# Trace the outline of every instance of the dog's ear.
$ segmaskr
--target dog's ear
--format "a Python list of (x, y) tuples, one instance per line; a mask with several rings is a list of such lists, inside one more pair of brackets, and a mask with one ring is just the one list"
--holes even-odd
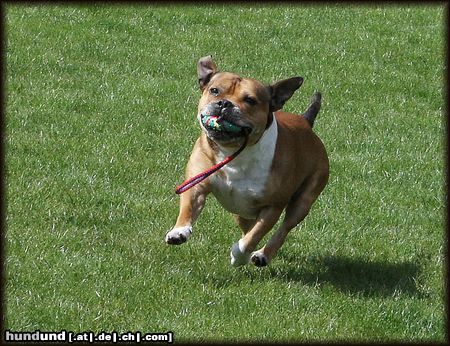
[(208, 55), (199, 59), (197, 66), (198, 79), (199, 85), (202, 91), (209, 82), (213, 75), (217, 72), (217, 68), (216, 65), (212, 59), (212, 55)]
[(302, 85), (303, 81), (303, 77), (294, 77), (287, 79), (283, 80), (271, 85), (269, 88), (271, 93), (271, 97), (270, 110), (273, 112), (278, 110), (282, 108), (286, 101), (290, 99), (295, 91)]

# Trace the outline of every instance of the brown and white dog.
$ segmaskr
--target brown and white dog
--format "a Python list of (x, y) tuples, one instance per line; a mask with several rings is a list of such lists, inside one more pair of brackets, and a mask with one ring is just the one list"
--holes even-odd
[[(310, 106), (302, 116), (279, 111), (285, 103), (302, 84), (303, 78), (295, 77), (267, 86), (254, 79), (243, 78), (236, 74), (218, 71), (210, 55), (200, 59), (197, 67), (200, 87), (202, 94), (198, 108), (198, 120), (203, 131), (195, 144), (186, 169), (186, 177), (192, 177), (216, 164), (241, 146), (247, 136), (247, 147), (231, 162), (202, 182), (181, 195), (179, 216), (173, 229), (167, 233), (165, 239), (168, 244), (182, 244), (191, 236), (193, 225), (204, 206), (207, 194), (212, 193), (226, 210), (234, 214), (243, 235), (231, 248), (231, 264), (237, 266), (252, 262), (257, 266), (265, 266), (271, 261), (284, 242), (288, 232), (303, 220), (327, 183), (329, 172), (329, 162), (323, 143), (311, 129), (320, 107), (321, 97), (319, 92), (313, 95)], [(205, 127), (202, 118), (205, 112), (217, 114), (227, 121), (240, 127), (242, 131), (236, 132), (218, 131)], [(257, 245), (276, 223), (285, 209), (285, 217), (279, 228), (262, 248), (256, 250)]]

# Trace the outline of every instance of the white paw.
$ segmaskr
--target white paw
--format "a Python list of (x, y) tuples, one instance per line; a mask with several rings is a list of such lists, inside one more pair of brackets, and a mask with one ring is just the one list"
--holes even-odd
[(244, 247), (243, 244), (242, 240), (238, 240), (240, 241), (232, 245), (230, 254), (231, 260), (231, 264), (234, 266), (240, 266), (249, 263), (251, 254), (250, 252), (246, 252)]
[(166, 234), (165, 239), (165, 240), (167, 244), (176, 245), (182, 244), (182, 243), (186, 242), (189, 237), (192, 233), (192, 227), (188, 226), (184, 226), (182, 227), (178, 227), (173, 229)]
[(251, 254), (251, 261), (254, 265), (259, 267), (266, 266), (267, 266), (269, 261), (264, 253), (260, 251), (256, 251)]

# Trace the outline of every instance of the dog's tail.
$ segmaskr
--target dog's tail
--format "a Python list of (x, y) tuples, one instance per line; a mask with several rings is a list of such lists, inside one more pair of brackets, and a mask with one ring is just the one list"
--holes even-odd
[(314, 124), (315, 119), (317, 116), (320, 110), (321, 106), (321, 93), (319, 92), (315, 92), (311, 98), (311, 102), (308, 108), (303, 115), (306, 120), (307, 120), (311, 127), (312, 128)]

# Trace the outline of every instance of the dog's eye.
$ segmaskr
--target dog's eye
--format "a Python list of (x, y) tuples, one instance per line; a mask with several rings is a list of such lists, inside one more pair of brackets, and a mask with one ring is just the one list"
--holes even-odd
[(248, 104), (253, 106), (257, 104), (256, 98), (255, 100), (253, 97), (247, 96), (244, 98), (244, 102), (246, 102)]
[(219, 89), (217, 88), (213, 88), (215, 87), (209, 89), (210, 93), (211, 94), (215, 96), (217, 96), (219, 93)]

